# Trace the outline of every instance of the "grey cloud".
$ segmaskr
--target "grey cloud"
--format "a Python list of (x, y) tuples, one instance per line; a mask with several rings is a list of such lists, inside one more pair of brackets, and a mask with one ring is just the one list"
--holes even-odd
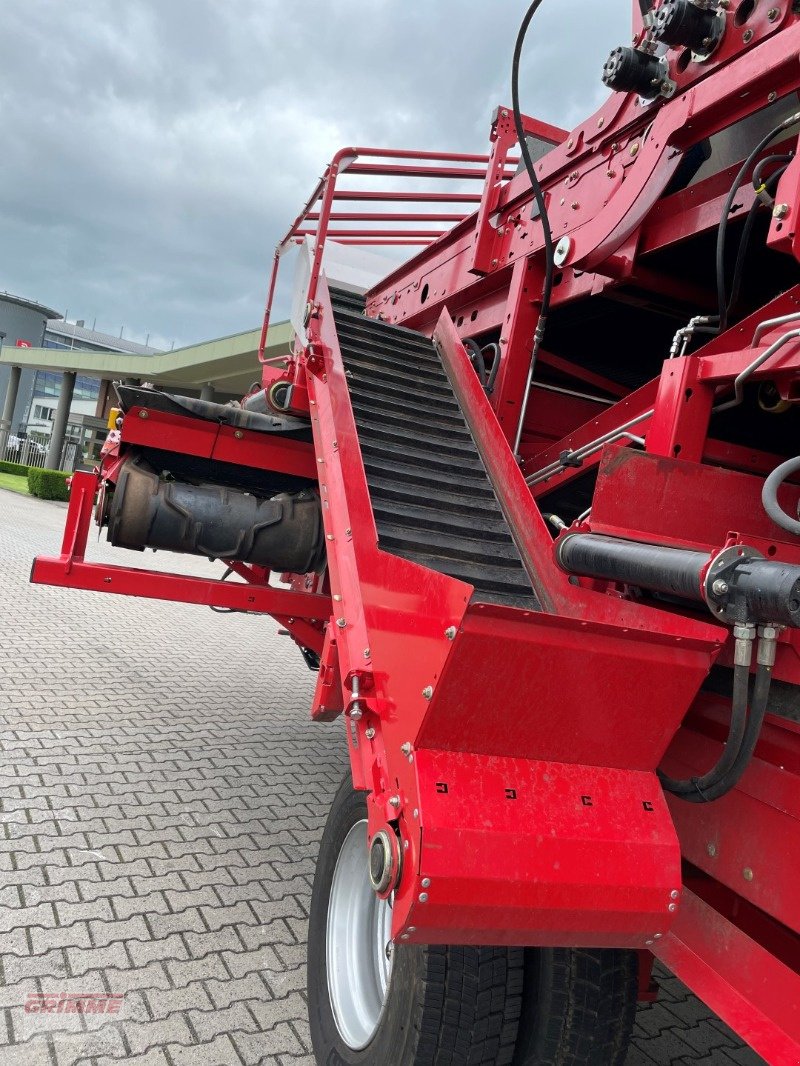
[[(492, 106), (509, 99), (509, 59), (525, 4), (508, 0), (485, 3), (356, 0), (283, 2), (270, 0), (4, 0), (0, 99), (3, 139), (0, 155), (0, 231), (4, 252), (1, 285), (116, 330), (125, 323), (128, 335), (185, 343), (251, 327), (260, 316), (271, 250), (337, 147), (354, 143), (471, 151), (484, 151)], [(523, 72), (523, 107), (553, 123), (571, 126), (603, 100), (598, 72), (609, 49), (629, 36), (629, 0), (546, 0), (530, 31)]]

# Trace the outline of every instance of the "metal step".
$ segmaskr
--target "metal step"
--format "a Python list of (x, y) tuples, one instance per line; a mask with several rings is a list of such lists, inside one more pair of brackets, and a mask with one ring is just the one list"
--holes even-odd
[(433, 344), (419, 333), (365, 317), (358, 298), (332, 289), (333, 308), (381, 549), (474, 585), (474, 600), (535, 609), (539, 606), (478, 451)]

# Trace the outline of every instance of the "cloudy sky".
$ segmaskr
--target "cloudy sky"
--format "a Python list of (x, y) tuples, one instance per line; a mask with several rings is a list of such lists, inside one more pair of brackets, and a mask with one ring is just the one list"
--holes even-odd
[[(509, 64), (525, 0), (55, 0), (2, 0), (3, 59), (0, 68), (0, 245), (3, 249), (0, 288), (30, 297), (112, 333), (169, 347), (252, 328), (260, 318), (270, 254), (334, 151), (353, 143), (475, 152), (486, 150), (489, 115), (497, 103), (510, 101)], [(522, 82), (523, 110), (557, 124), (571, 127), (603, 99), (599, 73), (609, 50), (630, 34), (630, 0), (546, 0), (529, 33)]]

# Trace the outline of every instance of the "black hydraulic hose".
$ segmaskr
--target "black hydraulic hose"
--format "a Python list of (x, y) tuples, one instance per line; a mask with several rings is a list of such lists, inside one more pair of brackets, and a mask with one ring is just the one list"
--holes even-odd
[[(742, 232), (731, 287), (731, 293), (726, 305), (729, 316), (738, 302), (750, 240), (759, 210), (763, 205), (763, 201), (757, 195), (750, 208)], [(769, 156), (762, 160), (757, 165), (753, 177), (753, 183), (759, 192), (766, 190), (770, 191), (786, 170), (786, 166), (781, 167), (771, 175), (762, 183), (759, 169), (763, 164), (792, 158), (785, 156)]]
[(775, 163), (790, 163), (795, 153), (790, 152), (786, 153), (769, 155), (763, 158), (756, 164), (753, 174), (753, 185), (758, 193), (766, 186), (767, 182), (771, 180), (778, 174), (782, 174), (786, 167), (784, 167), (774, 173), (765, 181), (762, 176), (764, 168)]
[(688, 779), (675, 779), (658, 770), (658, 776), (665, 790), (687, 800), (704, 799), (710, 790), (716, 788), (733, 770), (739, 757), (746, 734), (749, 687), (749, 666), (739, 665), (734, 668), (734, 677), (730, 727), (723, 754), (715, 766), (704, 775)]
[(533, 340), (527, 384), (519, 416), (519, 425), (516, 444), (519, 440), (525, 413), (525, 408), (539, 352), (543, 339), (551, 302), (555, 271), (555, 245), (543, 190), (536, 174), (522, 119), (519, 96), (519, 71), (523, 45), (530, 24), (543, 0), (533, 0), (522, 21), (514, 49), (511, 84), (513, 117), (521, 154), (530, 182), (542, 225), (545, 257), (545, 272), (539, 317)]
[(464, 343), (466, 348), (471, 355), (471, 362), (479, 379), (481, 386), (486, 390), (488, 382), (488, 374), (485, 361), (481, 347), (474, 339), (467, 339)]
[(786, 513), (778, 502), (777, 494), (782, 484), (792, 475), (800, 471), (800, 456), (784, 463), (771, 473), (765, 482), (762, 491), (762, 503), (769, 517), (783, 529), (795, 535), (800, 535), (800, 522)]
[(716, 784), (704, 791), (682, 795), (681, 798), (694, 803), (710, 802), (722, 797), (739, 783), (753, 756), (761, 731), (767, 710), (772, 676), (771, 668), (760, 664), (757, 669), (750, 714), (747, 724), (745, 736), (733, 766)]
[(725, 251), (728, 220), (736, 196), (750, 168), (758, 156), (770, 143), (773, 139), (800, 119), (800, 113), (795, 113), (784, 120), (761, 139), (745, 160), (736, 177), (725, 203), (717, 235), (716, 256), (716, 273), (719, 316), (719, 333), (723, 332), (727, 329), (728, 319), (728, 304), (725, 273)]

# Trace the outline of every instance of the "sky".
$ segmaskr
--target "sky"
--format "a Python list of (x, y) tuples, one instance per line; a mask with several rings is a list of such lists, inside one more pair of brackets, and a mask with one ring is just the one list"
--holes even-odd
[[(0, 72), (0, 289), (31, 298), (109, 333), (167, 348), (252, 329), (261, 319), (271, 254), (333, 154), (347, 144), (474, 152), (487, 151), (490, 114), (498, 104), (510, 102), (510, 58), (526, 3), (511, 0), (72, 0), (2, 0), (3, 57)], [(601, 67), (611, 49), (630, 38), (631, 0), (545, 0), (529, 30), (520, 82), (523, 111), (570, 129), (602, 102)], [(276, 311), (287, 314), (289, 269)]]

